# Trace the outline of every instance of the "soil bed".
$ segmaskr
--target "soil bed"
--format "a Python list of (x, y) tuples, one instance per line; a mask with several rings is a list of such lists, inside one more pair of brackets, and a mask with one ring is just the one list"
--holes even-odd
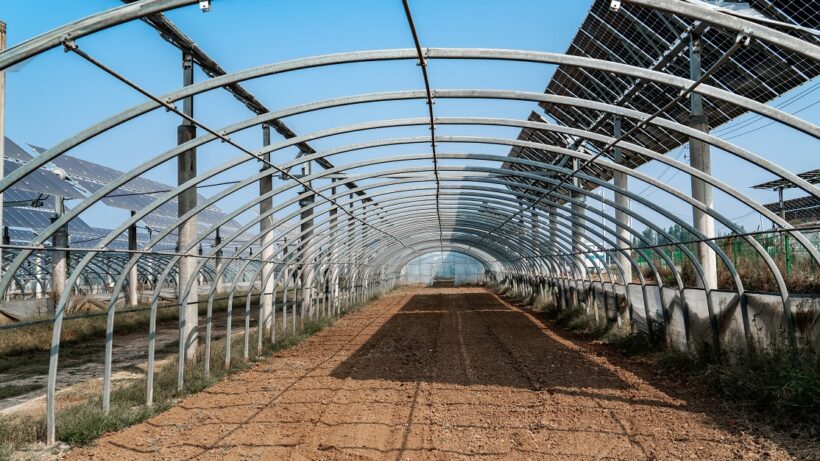
[(559, 336), (542, 319), (510, 305), (482, 288), (406, 288), (392, 293), (351, 314), (304, 342), (181, 402), (178, 406), (141, 424), (99, 439), (93, 446), (72, 450), (66, 459), (329, 459), (340, 460), (389, 459), (792, 459), (786, 447), (757, 432), (737, 430), (719, 402), (697, 389), (666, 392), (663, 385), (618, 365), (598, 349)]

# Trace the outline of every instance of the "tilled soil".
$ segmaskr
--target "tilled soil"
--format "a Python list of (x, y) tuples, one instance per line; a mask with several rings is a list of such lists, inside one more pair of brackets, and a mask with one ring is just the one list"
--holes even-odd
[(408, 288), (389, 294), (306, 341), (181, 402), (178, 406), (144, 423), (100, 439), (94, 446), (70, 451), (68, 459), (122, 460), (127, 459), (318, 459), (351, 460), (392, 459), (791, 459), (787, 451), (768, 439), (734, 431), (704, 410), (704, 400), (673, 397), (590, 349), (561, 338), (538, 319), (480, 288)]

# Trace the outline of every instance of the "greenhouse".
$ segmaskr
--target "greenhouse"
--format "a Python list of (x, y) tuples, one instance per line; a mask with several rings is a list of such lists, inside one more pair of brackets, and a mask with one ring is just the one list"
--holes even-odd
[[(787, 384), (772, 397), (735, 391), (758, 402), (811, 397), (820, 347), (820, 199), (819, 179), (820, 4), (799, 0), (587, 0), (576, 2), (339, 2), (234, 2), (219, 0), (101, 0), (73, 6), (0, 4), (0, 77), (2, 271), (0, 279), (0, 370), (0, 415), (34, 414), (32, 437), (48, 446), (94, 444), (67, 452), (78, 459), (238, 457), (320, 459), (496, 459), (677, 458), (731, 458), (730, 448), (692, 448), (713, 442), (711, 425), (678, 448), (674, 436), (640, 443), (654, 425), (687, 426), (691, 407), (666, 420), (648, 410), (653, 395), (636, 376), (668, 376), (657, 366), (643, 375), (614, 358), (589, 371), (604, 347), (626, 347), (725, 372), (776, 357), (792, 357), (803, 385)], [(565, 407), (628, 411), (611, 430), (584, 409), (576, 421), (515, 422), (517, 389), (540, 400), (522, 407), (563, 408), (557, 395), (580, 400)], [(273, 419), (257, 427), (251, 414), (234, 428), (216, 400), (201, 405), (223, 434), (211, 438), (185, 405), (224, 391), (233, 409), (257, 405)], [(443, 415), (432, 401), (469, 394), (471, 416)], [(0, 419), (0, 458), (22, 446), (1, 430), (24, 422)], [(801, 425), (818, 423), (813, 407), (789, 401)], [(375, 406), (367, 410), (328, 410), (339, 398), (354, 403), (359, 396)], [(99, 419), (93, 436), (75, 435), (90, 411)], [(195, 430), (177, 443), (162, 418)], [(801, 458), (812, 449), (779, 445), (770, 452)], [(159, 444), (156, 452), (140, 451), (139, 432)], [(312, 379), (317, 382), (288, 397), (270, 397), (269, 389), (286, 393)], [(227, 443), (242, 427), (265, 434)], [(671, 390), (656, 405), (678, 412)], [(310, 409), (286, 408), (288, 400), (304, 401)], [(309, 368), (302, 377), (279, 389), (280, 382)], [(409, 415), (390, 416), (413, 401)], [(565, 331), (581, 331), (586, 345)], [(752, 451), (742, 437), (731, 442)]]

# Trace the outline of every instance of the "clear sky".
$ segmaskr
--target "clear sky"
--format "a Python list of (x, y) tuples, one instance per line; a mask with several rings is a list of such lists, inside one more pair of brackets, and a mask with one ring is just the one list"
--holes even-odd
[[(212, 12), (202, 13), (193, 6), (166, 15), (230, 72), (282, 60), (347, 51), (413, 47), (400, 0), (320, 1), (214, 0)], [(24, 64), (8, 74), (6, 134), (18, 143), (50, 147), (78, 131), (143, 101), (143, 97), (79, 58), (56, 48)], [(589, 9), (590, 0), (516, 1), (465, 0), (461, 1), (415, 0), (411, 3), (422, 46), (504, 48), (564, 52)], [(247, 82), (245, 86), (272, 110), (343, 95), (424, 88), (420, 71), (413, 61), (350, 65), (301, 71)], [(180, 53), (147, 25), (137, 20), (77, 41), (84, 50), (157, 95), (181, 86)], [(116, 129), (78, 147), (70, 154), (125, 171), (175, 145), (178, 117), (159, 110)], [(555, 66), (479, 61), (431, 62), (430, 77), (433, 88), (485, 88), (543, 92)], [(70, 21), (119, 5), (116, 0), (0, 0), (0, 19), (8, 23), (8, 41), (11, 46)], [(798, 173), (818, 166), (818, 143), (809, 137), (761, 120), (732, 132), (735, 142)], [(301, 133), (363, 121), (426, 116), (426, 106), (421, 100), (336, 109), (285, 119), (294, 131)], [(535, 103), (439, 100), (435, 107), (436, 115), (526, 118), (535, 107)], [(722, 153), (714, 151), (713, 170), (716, 176), (763, 202), (775, 201), (775, 193), (750, 190), (749, 186), (772, 178), (770, 174), (744, 165)], [(214, 91), (196, 99), (196, 117), (216, 128), (248, 118), (253, 114), (224, 91)], [(383, 136), (429, 136), (425, 126), (343, 136), (312, 142), (318, 150)], [(796, 90), (804, 95), (783, 108), (817, 124), (820, 120), (820, 93), (815, 82)], [(716, 208), (750, 229), (760, 225), (760, 217), (717, 193)], [(201, 171), (241, 154), (227, 145), (215, 144), (200, 149), (199, 166)], [(109, 227), (125, 218), (126, 212), (99, 206), (82, 215), (92, 226)], [(689, 190), (689, 177), (660, 165), (648, 164), (641, 169), (685, 191)], [(390, 147), (333, 160), (342, 163), (394, 153), (416, 153), (430, 151), (427, 145)], [(471, 134), (515, 138), (519, 130), (498, 128), (442, 127), (439, 134)], [(442, 151), (506, 154), (509, 149), (499, 146), (447, 145)], [(147, 177), (169, 183), (176, 182), (175, 161), (153, 170)], [(684, 204), (674, 204), (662, 194), (647, 190), (643, 194), (656, 198), (688, 220), (691, 212)], [(234, 139), (253, 149), (261, 145), (259, 128), (237, 134)], [(249, 164), (218, 179), (236, 179), (258, 170), (258, 165)], [(239, 203), (255, 196), (249, 189), (231, 199)], [(291, 150), (279, 154), (281, 159), (294, 154)], [(673, 154), (685, 161), (683, 150)], [(230, 210), (232, 201), (220, 205)]]

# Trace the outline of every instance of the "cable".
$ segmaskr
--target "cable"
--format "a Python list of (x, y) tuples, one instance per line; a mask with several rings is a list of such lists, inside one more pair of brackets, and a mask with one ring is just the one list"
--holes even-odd
[(415, 249), (407, 246), (404, 242), (393, 235), (367, 223), (362, 219), (356, 216), (333, 200), (326, 197), (315, 189), (308, 183), (293, 175), (264, 158), (256, 154), (235, 142), (226, 135), (215, 130), (181, 111), (172, 103), (161, 99), (94, 58), (79, 48), (75, 41), (67, 38), (63, 42), (65, 52), (72, 52), (110, 75), (163, 107), (204, 130), (237, 149), (274, 169), (281, 174), (289, 178), (329, 203), (333, 204), (353, 219), (393, 239), (405, 248)]
[(438, 166), (438, 159), (436, 147), (435, 122), (435, 118), (433, 108), (434, 103), (427, 69), (427, 64), (414, 23), (408, 0), (402, 0), (403, 5), (407, 21), (411, 31), (414, 42), (416, 48), (425, 86), (430, 123), (431, 139), (431, 144), (433, 159), (434, 174), (436, 181), (436, 207), (439, 231), (439, 239), (441, 251), (443, 251), (443, 232), (440, 208), (440, 180)]

